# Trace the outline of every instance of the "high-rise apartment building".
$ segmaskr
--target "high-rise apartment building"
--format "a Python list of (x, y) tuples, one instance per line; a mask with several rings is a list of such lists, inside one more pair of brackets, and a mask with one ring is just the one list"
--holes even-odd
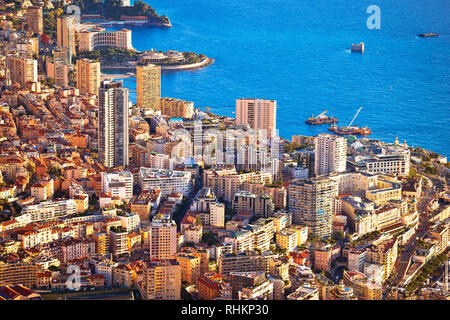
[(27, 83), (28, 82), (37, 82), (37, 61), (33, 59), (18, 56), (14, 55), (9, 55), (6, 60), (7, 66), (7, 77), (11, 83), (18, 83), (24, 89)]
[(244, 125), (248, 124), (252, 129), (265, 129), (269, 137), (275, 136), (276, 132), (276, 111), (277, 105), (275, 100), (251, 99), (244, 98), (236, 100), (236, 124)]
[(148, 233), (149, 249), (150, 259), (169, 259), (173, 258), (176, 252), (177, 248), (177, 226), (175, 222), (171, 220), (165, 219), (160, 220), (155, 218), (150, 225)]
[(63, 87), (68, 86), (69, 82), (69, 72), (70, 66), (68, 63), (60, 61), (53, 61), (49, 58), (46, 62), (46, 65), (47, 79), (52, 78), (54, 81), (55, 86), (58, 86)]
[(187, 282), (190, 284), (197, 284), (197, 280), (200, 274), (200, 268), (201, 258), (190, 253), (184, 252), (179, 252), (176, 257), (177, 262), (180, 264), (181, 270), (181, 282)]
[(26, 21), (28, 28), (28, 30), (37, 34), (41, 35), (43, 32), (43, 18), (42, 7), (38, 6), (31, 6), (27, 8)]
[(129, 93), (128, 89), (123, 87), (122, 81), (110, 81), (106, 80), (101, 82), (99, 93), (98, 135), (99, 145), (99, 160), (105, 167), (116, 167), (121, 166), (126, 167), (128, 164), (128, 149), (129, 143), (128, 120), (128, 115)]
[(62, 16), (57, 18), (57, 43), (58, 47), (66, 47), (70, 49), (70, 54), (73, 55), (75, 54), (75, 16)]
[(330, 237), (332, 232), (332, 223), (334, 212), (334, 204), (337, 193), (337, 182), (326, 178), (317, 178), (309, 181), (299, 180), (295, 181), (289, 185), (288, 193), (289, 201), (289, 212), (292, 213), (292, 223), (308, 226), (311, 236), (323, 238)]
[(242, 191), (235, 194), (233, 198), (232, 205), (234, 212), (238, 213), (245, 212), (249, 212), (253, 213), (255, 217), (259, 218), (261, 217), (265, 218), (270, 217), (273, 213), (275, 208), (271, 197), (265, 194), (259, 195), (254, 194), (247, 191)]
[(347, 150), (347, 144), (345, 138), (334, 135), (328, 134), (319, 134), (315, 139), (315, 171), (316, 175), (328, 175), (334, 172), (343, 172), (346, 170)]
[(153, 259), (148, 262), (145, 262), (143, 266), (143, 280), (139, 287), (143, 300), (180, 300), (181, 288), (181, 269), (179, 263), (174, 259), (163, 260)]
[(58, 62), (66, 63), (71, 64), (72, 62), (72, 58), (70, 54), (70, 50), (68, 48), (64, 47), (56, 47), (53, 51), (53, 60), (55, 63)]
[(146, 112), (150, 112), (159, 110), (159, 105), (161, 94), (161, 67), (153, 64), (149, 64), (141, 66), (139, 64), (136, 69), (137, 93), (137, 106), (142, 109)]
[(88, 59), (81, 59), (77, 61), (76, 65), (77, 73), (77, 87), (81, 94), (85, 94), (98, 95), (98, 89), (100, 85), (100, 74), (101, 76), (100, 67), (100, 62), (96, 62)]

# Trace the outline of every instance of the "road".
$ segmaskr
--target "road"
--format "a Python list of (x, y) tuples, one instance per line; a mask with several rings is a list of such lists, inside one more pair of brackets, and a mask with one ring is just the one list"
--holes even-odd
[(417, 239), (420, 238), (429, 230), (428, 205), (434, 197), (435, 195), (434, 191), (426, 188), (423, 188), (422, 194), (418, 205), (419, 217), (419, 224), (418, 228), (416, 232), (409, 240), (406, 244), (401, 252), (398, 256), (395, 266), (396, 274), (393, 279), (389, 286), (386, 287), (383, 293), (384, 299), (392, 287), (398, 286), (404, 278), (407, 271), (408, 265), (410, 260), (416, 249), (417, 243)]
[(193, 201), (193, 199), (197, 193), (202, 187), (202, 181), (201, 174), (200, 176), (196, 177), (194, 181), (193, 185), (189, 194), (187, 197), (187, 202), (183, 210), (179, 211), (173, 216), (173, 220), (177, 223), (178, 227), (178, 229), (180, 228), (180, 224), (185, 214), (186, 214), (190, 207)]

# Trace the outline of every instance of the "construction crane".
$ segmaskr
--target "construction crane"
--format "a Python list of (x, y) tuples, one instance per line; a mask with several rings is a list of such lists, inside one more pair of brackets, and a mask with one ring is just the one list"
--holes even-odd
[(314, 115), (312, 115), (312, 118), (317, 119), (319, 118), (327, 112), (329, 110), (325, 110), (325, 111), (318, 115), (319, 116), (314, 117)]
[(352, 127), (351, 126), (359, 113), (363, 107), (360, 107), (353, 118), (348, 126), (348, 127)]

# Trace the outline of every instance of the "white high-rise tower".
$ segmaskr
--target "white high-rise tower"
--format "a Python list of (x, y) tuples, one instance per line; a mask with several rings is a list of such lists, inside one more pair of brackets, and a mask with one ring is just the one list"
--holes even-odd
[(116, 167), (121, 166), (126, 167), (128, 164), (128, 149), (129, 143), (128, 120), (128, 115), (129, 93), (128, 89), (123, 87), (122, 81), (112, 81), (106, 80), (101, 82), (99, 90), (98, 134), (99, 156), (99, 160), (105, 167)]
[(328, 134), (319, 134), (315, 139), (315, 171), (316, 175), (328, 175), (334, 172), (343, 172), (346, 170), (347, 150), (347, 144), (345, 138), (334, 135)]

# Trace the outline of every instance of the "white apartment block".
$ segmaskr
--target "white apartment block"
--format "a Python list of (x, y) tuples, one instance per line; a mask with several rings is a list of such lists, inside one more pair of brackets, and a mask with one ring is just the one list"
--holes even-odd
[(253, 248), (261, 251), (262, 252), (266, 251), (270, 249), (270, 244), (274, 236), (274, 230), (275, 226), (273, 220), (267, 219), (259, 219), (254, 223), (246, 226), (241, 230), (249, 230), (252, 232), (253, 242)]
[(196, 195), (194, 199), (190, 208), (191, 211), (205, 213), (201, 215), (202, 220), (205, 224), (220, 227), (224, 227), (225, 223), (225, 205), (218, 202), (217, 198), (211, 190), (210, 188), (203, 187)]
[(128, 253), (129, 252), (128, 247), (128, 232), (124, 231), (120, 231), (116, 232), (112, 230), (110, 230), (110, 244), (111, 252), (116, 256)]
[(409, 174), (410, 166), (410, 151), (407, 149), (402, 149), (398, 146), (396, 150), (387, 150), (384, 154), (370, 155), (356, 155), (353, 159), (349, 161), (349, 165), (359, 170), (365, 170), (372, 173), (378, 173), (387, 174), (405, 177)]
[(334, 172), (342, 172), (346, 171), (347, 149), (347, 144), (345, 138), (334, 135), (328, 134), (319, 134), (315, 139), (315, 171), (317, 175), (328, 175)]
[(76, 209), (76, 204), (74, 200), (70, 199), (68, 200), (54, 201), (50, 201), (42, 202), (38, 204), (32, 205), (27, 206), (22, 209), (21, 215), (15, 218), (18, 222), (25, 225), (26, 224), (36, 222), (40, 222), (48, 220), (52, 220), (57, 218), (62, 217), (73, 215), (77, 212)]
[(148, 153), (148, 166), (152, 168), (162, 169), (173, 170), (174, 165), (174, 161), (169, 155), (165, 154), (154, 154), (150, 153), (149, 155)]
[(142, 190), (150, 190), (154, 189), (161, 190), (161, 196), (165, 197), (173, 193), (181, 193), (184, 195), (188, 195), (191, 189), (192, 182), (191, 181), (191, 173), (183, 171), (177, 171), (158, 169), (141, 167), (139, 172), (140, 184)]
[(99, 274), (104, 276), (105, 286), (112, 286), (113, 270), (119, 264), (107, 259), (103, 259), (103, 260), (94, 262), (95, 272), (95, 274)]
[(291, 175), (292, 175), (294, 179), (301, 179), (305, 180), (308, 179), (309, 172), (308, 168), (307, 168), (300, 166), (296, 165), (298, 166), (292, 168), (291, 171)]
[(233, 248), (233, 253), (237, 254), (240, 253), (248, 251), (253, 251), (254, 249), (253, 233), (249, 230), (240, 230), (242, 231), (237, 231), (229, 235), (224, 238), (224, 242), (228, 244), (231, 244)]
[(133, 176), (131, 172), (127, 171), (116, 173), (110, 173), (102, 172), (101, 176), (102, 184), (102, 192), (110, 192), (111, 196), (120, 197), (120, 199), (128, 201), (133, 197)]
[(215, 203), (217, 204), (212, 204), (210, 207), (210, 215), (209, 213), (210, 220), (209, 224), (213, 226), (220, 227), (224, 228), (225, 224), (225, 204), (221, 203)]
[(138, 214), (132, 213), (128, 213), (124, 214), (119, 214), (115, 217), (121, 221), (121, 223), (122, 227), (126, 229), (127, 232), (134, 231), (138, 230), (140, 223), (140, 218)]

